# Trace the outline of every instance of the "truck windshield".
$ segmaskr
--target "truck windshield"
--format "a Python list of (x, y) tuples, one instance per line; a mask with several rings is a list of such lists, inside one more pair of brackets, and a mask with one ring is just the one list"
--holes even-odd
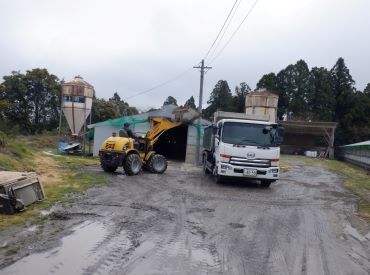
[(229, 122), (225, 122), (223, 127), (222, 140), (223, 142), (231, 144), (247, 145), (256, 146), (276, 146), (276, 143), (274, 142), (275, 138), (273, 137), (271, 132), (264, 134), (263, 129), (268, 125), (255, 124), (249, 123)]

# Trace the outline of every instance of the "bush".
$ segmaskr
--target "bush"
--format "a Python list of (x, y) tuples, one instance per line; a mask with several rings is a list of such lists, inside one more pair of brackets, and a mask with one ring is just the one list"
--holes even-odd
[(5, 146), (7, 142), (7, 137), (5, 133), (1, 131), (0, 132), (0, 147), (5, 147)]

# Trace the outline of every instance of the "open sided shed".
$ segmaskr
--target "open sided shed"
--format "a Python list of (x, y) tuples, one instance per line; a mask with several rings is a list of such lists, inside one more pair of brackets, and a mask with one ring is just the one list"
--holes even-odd
[[(212, 123), (207, 120), (201, 119), (200, 127), (198, 127), (197, 120), (191, 124), (184, 124), (169, 130), (163, 133), (155, 145), (153, 150), (171, 159), (175, 159), (191, 163), (195, 163), (196, 145), (198, 132), (202, 136), (204, 128)], [(97, 156), (100, 148), (105, 139), (111, 136), (113, 132), (118, 133), (125, 122), (130, 123), (132, 130), (139, 135), (144, 136), (151, 126), (149, 118), (152, 117), (164, 117), (171, 118), (172, 112), (178, 106), (171, 105), (167, 105), (159, 109), (131, 116), (126, 116), (97, 123), (87, 126), (91, 129), (94, 129), (93, 155)]]
[(296, 121), (281, 121), (280, 124), (282, 124), (285, 129), (285, 135), (283, 144), (281, 148), (282, 153), (301, 153), (305, 151), (325, 151), (325, 157), (329, 156), (330, 160), (334, 158), (334, 148), (335, 130), (338, 123), (332, 122), (318, 122)]

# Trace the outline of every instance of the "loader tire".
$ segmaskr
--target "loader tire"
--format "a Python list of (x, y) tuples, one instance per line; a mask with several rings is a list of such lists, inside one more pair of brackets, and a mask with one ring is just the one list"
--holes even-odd
[(101, 161), (101, 165), (102, 169), (106, 172), (114, 172), (116, 171), (118, 167), (116, 166), (111, 166), (106, 164), (105, 162)]
[(126, 158), (123, 165), (125, 173), (130, 176), (135, 175), (139, 173), (142, 167), (142, 161), (139, 155), (135, 154), (131, 154), (126, 157)]
[(154, 173), (161, 174), (165, 172), (167, 168), (167, 162), (166, 158), (162, 155), (158, 154), (154, 154), (150, 159), (147, 164), (147, 169), (152, 173)]

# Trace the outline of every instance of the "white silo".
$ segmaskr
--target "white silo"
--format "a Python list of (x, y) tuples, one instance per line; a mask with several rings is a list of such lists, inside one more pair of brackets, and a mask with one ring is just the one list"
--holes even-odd
[(252, 93), (251, 93), (246, 96), (245, 107), (245, 113), (251, 115), (269, 115), (269, 122), (276, 122), (277, 118), (278, 95), (272, 93), (265, 90), (258, 90)]
[(89, 116), (91, 112), (92, 101), (94, 94), (94, 89), (92, 85), (85, 81), (83, 79), (81, 76), (76, 76), (73, 80), (66, 82), (62, 83), (62, 102), (61, 106), (71, 131), (72, 135), (78, 135), (80, 132), (82, 127)]

